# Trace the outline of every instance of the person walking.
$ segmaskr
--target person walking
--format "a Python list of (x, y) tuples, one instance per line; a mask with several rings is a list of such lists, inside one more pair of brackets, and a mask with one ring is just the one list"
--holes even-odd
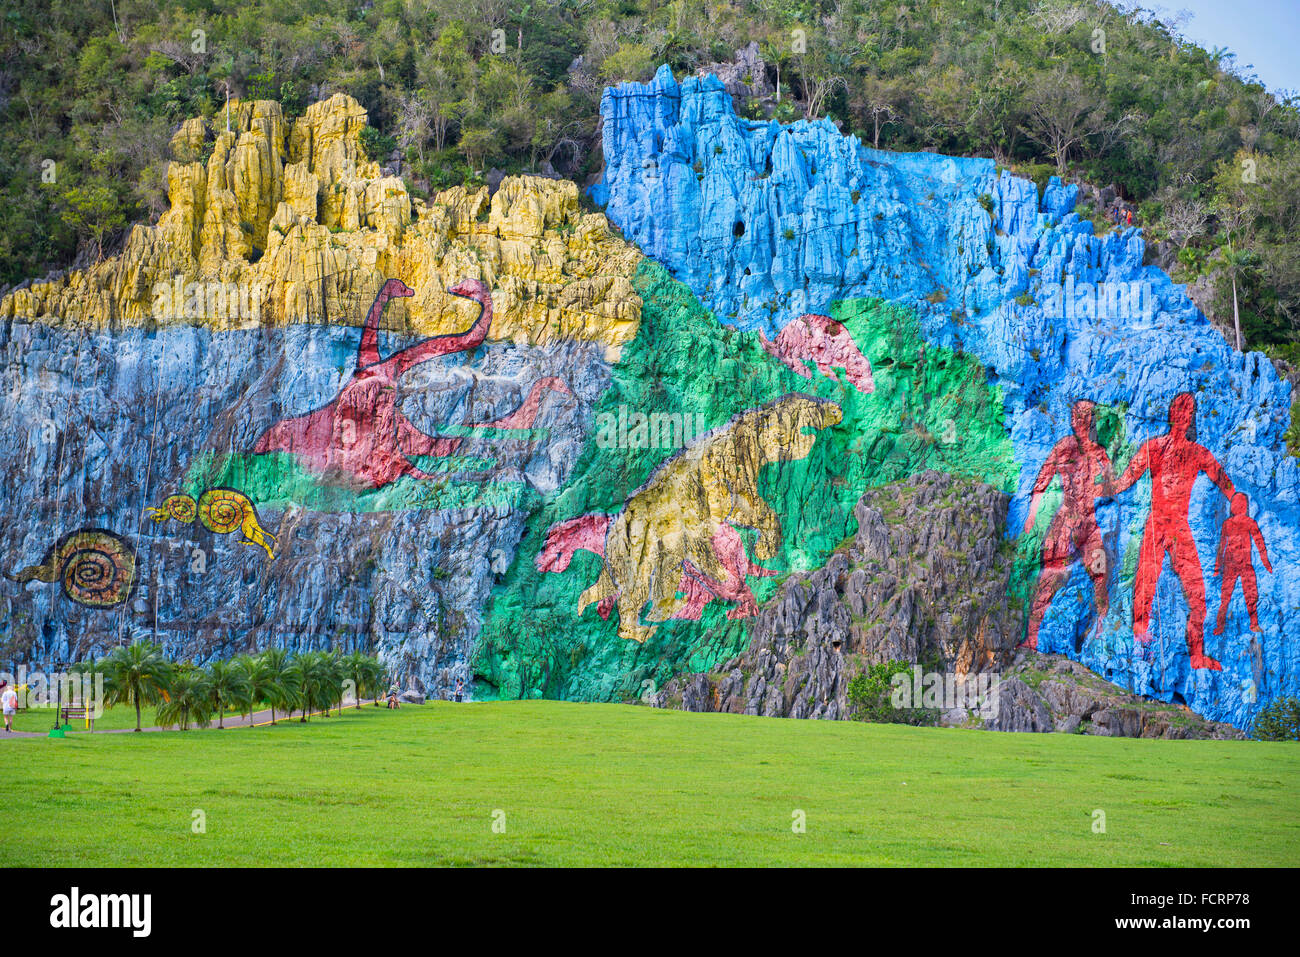
[(3, 712), (4, 729), (6, 733), (13, 733), (13, 721), (17, 710), (18, 698), (13, 686), (6, 681), (0, 681), (0, 708)]
[[(1039, 472), (1032, 490), (1025, 532), (1030, 532), (1034, 526), (1041, 498), (1059, 474), (1063, 499), (1043, 540), (1041, 551), (1041, 570), (1030, 612), (1027, 637), (1022, 646), (1037, 651), (1039, 629), (1055, 595), (1067, 584), (1075, 561), (1082, 563), (1093, 584), (1096, 619), (1095, 634), (1100, 634), (1109, 609), (1109, 579), (1113, 560), (1107, 549), (1096, 516), (1096, 503), (1111, 497), (1114, 482), (1113, 467), (1106, 451), (1096, 440), (1096, 407), (1092, 400), (1078, 400), (1071, 408), (1072, 433), (1056, 443)], [(1079, 650), (1080, 635), (1076, 640), (1076, 654)]]

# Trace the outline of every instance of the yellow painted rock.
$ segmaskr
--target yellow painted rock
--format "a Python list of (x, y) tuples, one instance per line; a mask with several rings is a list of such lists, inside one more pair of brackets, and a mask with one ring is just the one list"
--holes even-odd
[[(422, 336), (460, 331), (472, 321), (471, 308), (445, 290), (465, 278), (481, 279), (493, 288), (495, 315), (488, 339), (536, 344), (572, 339), (603, 344), (607, 358), (615, 360), (639, 327), (641, 304), (630, 283), (642, 253), (613, 233), (603, 215), (583, 212), (574, 183), (529, 176), (507, 177), (492, 196), (486, 188), (453, 187), (423, 200), (411, 197), (402, 178), (384, 175), (360, 145), (367, 113), (353, 98), (340, 94), (311, 105), (300, 119), (288, 120), (273, 101), (231, 102), (228, 129), (224, 108), (210, 120), (188, 119), (172, 138), (173, 161), (167, 175), (170, 206), (155, 226), (134, 226), (120, 254), (87, 269), (11, 292), (0, 301), (0, 317), (79, 325), (195, 323), (221, 329), (299, 322), (360, 323), (384, 278), (399, 277), (417, 293), (386, 319), (394, 329)], [(203, 290), (233, 282), (253, 308), (205, 310)]]

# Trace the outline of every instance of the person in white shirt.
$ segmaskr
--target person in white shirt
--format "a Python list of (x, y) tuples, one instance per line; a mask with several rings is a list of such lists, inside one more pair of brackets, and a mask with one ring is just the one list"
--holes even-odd
[(0, 681), (0, 708), (3, 712), (4, 727), (6, 732), (13, 733), (13, 721), (17, 708), (18, 699), (12, 685), (4, 681)]

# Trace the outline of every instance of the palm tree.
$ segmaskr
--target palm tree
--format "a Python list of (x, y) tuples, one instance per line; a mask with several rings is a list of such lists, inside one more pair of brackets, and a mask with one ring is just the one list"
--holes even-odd
[(144, 641), (137, 641), (130, 645), (117, 648), (102, 661), (102, 669), (105, 675), (107, 688), (107, 703), (111, 705), (121, 704), (134, 705), (138, 722), (134, 731), (141, 731), (141, 710), (143, 705), (153, 705), (166, 698), (174, 670), (173, 665), (167, 661), (158, 645)]
[(210, 688), (212, 705), (218, 716), (218, 729), (224, 729), (224, 711), (230, 704), (242, 709), (246, 703), (251, 707), (251, 684), (245, 670), (235, 661), (215, 660), (207, 668), (207, 678)]
[(268, 703), (271, 711), (271, 724), (275, 725), (275, 710), (277, 706), (290, 713), (296, 705), (300, 695), (300, 677), (293, 668), (292, 660), (286, 650), (278, 648), (269, 648), (256, 659), (258, 663), (258, 676), (257, 680), (260, 692), (257, 696)]
[(336, 650), (330, 654), (330, 667), (332, 683), (339, 715), (342, 714), (347, 675), (343, 656)]
[(357, 650), (341, 659), (341, 665), (344, 678), (353, 683), (355, 694), (355, 708), (360, 710), (360, 701), (364, 695), (375, 696), (382, 677), (382, 667), (376, 658)]
[(206, 671), (185, 664), (177, 669), (170, 684), (168, 699), (158, 711), (158, 723), (163, 726), (178, 724), (182, 731), (187, 730), (191, 720), (201, 728), (210, 723), (213, 706), (213, 695), (210, 681)]
[(231, 659), (231, 663), (242, 672), (248, 686), (248, 694), (244, 703), (244, 710), (240, 713), (247, 717), (250, 728), (252, 724), (252, 716), (258, 702), (265, 700), (266, 694), (265, 671), (260, 658), (247, 654), (242, 654)]
[(334, 655), (324, 651), (307, 651), (296, 654), (288, 667), (297, 679), (299, 688), (298, 704), (302, 712), (301, 721), (306, 722), (310, 712), (328, 707), (336, 701), (341, 687), (341, 676), (334, 667)]
[(1236, 350), (1241, 351), (1245, 348), (1241, 328), (1238, 298), (1238, 281), (1245, 279), (1258, 263), (1258, 257), (1253, 251), (1246, 249), (1234, 248), (1231, 239), (1221, 253), (1221, 258), (1232, 284), (1232, 300)]

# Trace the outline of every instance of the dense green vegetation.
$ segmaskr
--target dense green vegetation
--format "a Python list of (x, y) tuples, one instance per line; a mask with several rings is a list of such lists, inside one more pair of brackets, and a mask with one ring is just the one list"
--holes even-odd
[(4, 741), (0, 796), (6, 819), (0, 864), (29, 866), (396, 865), (909, 865), (1294, 866), (1300, 856), (1293, 783), (1300, 768), (1300, 748), (1272, 743), (1114, 739), (1074, 735), (1005, 734), (846, 722), (798, 721), (546, 701), (350, 710), (327, 722), (192, 733), (87, 735)]
[(923, 726), (937, 724), (939, 716), (937, 709), (919, 707), (911, 708), (895, 707), (891, 699), (894, 691), (893, 679), (897, 675), (907, 676), (907, 682), (911, 684), (912, 662), (894, 660), (873, 665), (852, 679), (848, 685), (847, 696), (853, 719), (867, 722), (892, 723)]
[(1300, 224), (1300, 111), (1234, 70), (1230, 52), (1203, 50), (1178, 39), (1177, 25), (1141, 11), (1127, 15), (1101, 0), (843, 0), (533, 0), (385, 0), (361, 5), (350, 0), (128, 0), (91, 6), (67, 0), (15, 0), (0, 19), (0, 283), (13, 283), (113, 247), (131, 222), (153, 219), (165, 208), (166, 143), (181, 118), (217, 114), (229, 97), (278, 98), (291, 116), (335, 90), (351, 93), (371, 111), (367, 147), (385, 163), (395, 149), (416, 192), (483, 178), (487, 169), (556, 171), (583, 180), (599, 166), (597, 124), (600, 90), (610, 82), (647, 79), (661, 61), (683, 74), (733, 57), (734, 50), (756, 41), (779, 94), (740, 104), (746, 115), (786, 120), (827, 115), (880, 148), (992, 156), (1041, 181), (1052, 171), (1116, 186), (1140, 208), (1139, 222), (1177, 254), (1176, 279), (1210, 281), (1204, 302), (1231, 327), (1235, 292), (1243, 341), (1293, 359), (1300, 314), (1300, 249), (1290, 239)]
[(1275, 741), (1300, 741), (1300, 699), (1294, 696), (1288, 696), (1274, 700), (1258, 714), (1252, 729), (1252, 736), (1260, 740)]

